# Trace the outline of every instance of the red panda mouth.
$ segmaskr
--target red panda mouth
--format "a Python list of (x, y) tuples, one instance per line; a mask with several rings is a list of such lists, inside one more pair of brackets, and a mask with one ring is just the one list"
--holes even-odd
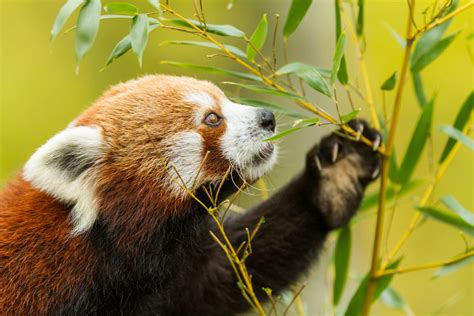
[(274, 152), (274, 145), (271, 143), (264, 143), (261, 147), (257, 154), (255, 154), (252, 160), (252, 164), (258, 164), (266, 161), (271, 157)]

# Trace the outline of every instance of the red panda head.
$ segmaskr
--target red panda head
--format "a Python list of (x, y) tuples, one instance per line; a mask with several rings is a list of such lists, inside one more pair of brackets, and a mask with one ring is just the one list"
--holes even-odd
[(74, 207), (71, 212), (74, 233), (86, 232), (94, 223), (101, 212), (113, 214), (120, 206), (131, 211), (153, 207), (158, 212), (175, 212), (182, 201), (187, 199), (188, 195), (183, 187), (193, 190), (203, 184), (219, 182), (232, 166), (232, 170), (248, 182), (254, 181), (270, 169), (276, 161), (276, 149), (272, 144), (262, 141), (274, 133), (275, 125), (274, 115), (265, 110), (233, 103), (214, 84), (185, 77), (148, 76), (117, 85), (109, 90), (66, 129), (53, 137), (32, 156), (25, 166), (23, 176), (35, 187)]

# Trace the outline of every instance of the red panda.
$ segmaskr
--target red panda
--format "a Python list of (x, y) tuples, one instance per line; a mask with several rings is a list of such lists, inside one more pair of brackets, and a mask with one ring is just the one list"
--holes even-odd
[[(276, 162), (277, 146), (262, 141), (275, 133), (275, 118), (269, 111), (230, 102), (219, 88), (208, 82), (185, 77), (152, 75), (113, 86), (65, 129), (50, 139), (33, 154), (17, 177), (9, 182), (0, 196), (0, 314), (5, 315), (147, 314), (158, 315), (230, 315), (247, 310), (250, 306), (242, 297), (233, 271), (225, 255), (210, 237), (209, 231), (214, 229), (204, 208), (191, 198), (189, 191), (206, 201), (202, 185), (215, 186), (224, 180), (223, 197), (236, 191), (236, 182), (253, 182), (269, 171)], [(228, 237), (236, 246), (246, 239), (245, 228), (252, 229), (263, 215), (267, 219), (252, 242), (253, 254), (245, 261), (259, 298), (264, 301), (267, 297), (260, 289), (267, 286), (277, 293), (299, 278), (316, 258), (329, 231), (346, 224), (359, 206), (365, 186), (378, 175), (380, 157), (367, 146), (334, 133), (326, 137), (307, 154), (305, 170), (267, 200), (242, 215), (230, 217), (225, 223)], [(381, 135), (359, 119), (349, 123), (378, 146)]]

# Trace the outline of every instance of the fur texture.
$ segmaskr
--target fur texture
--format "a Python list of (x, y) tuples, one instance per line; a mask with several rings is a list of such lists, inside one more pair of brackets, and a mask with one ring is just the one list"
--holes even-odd
[[(210, 83), (184, 77), (148, 76), (112, 87), (66, 129), (55, 136), (33, 154), (18, 177), (10, 182), (0, 196), (0, 310), (2, 315), (65, 315), (88, 314), (183, 315), (230, 315), (247, 310), (249, 306), (241, 295), (232, 269), (224, 254), (208, 234), (214, 227), (205, 210), (185, 192), (190, 189), (201, 201), (208, 201), (201, 185), (217, 185), (232, 165), (232, 175), (225, 181), (222, 198), (235, 192), (235, 181), (254, 181), (274, 166), (277, 149), (262, 140), (272, 135), (272, 128), (263, 128), (261, 110), (231, 103), (219, 89)], [(263, 215), (266, 220), (252, 242), (253, 253), (246, 261), (258, 295), (263, 301), (267, 297), (260, 289), (267, 286), (277, 293), (299, 278), (316, 258), (329, 231), (347, 223), (358, 207), (365, 187), (373, 178), (379, 163), (379, 155), (364, 145), (333, 134), (324, 139), (307, 154), (305, 170), (290, 183), (267, 200), (243, 215), (230, 217), (226, 223), (226, 230), (232, 243), (237, 246), (246, 238), (245, 228), (252, 229)], [(352, 121), (354, 127), (364, 126), (364, 136), (373, 139), (381, 136), (362, 121)], [(205, 123), (209, 114), (215, 115), (216, 124)]]

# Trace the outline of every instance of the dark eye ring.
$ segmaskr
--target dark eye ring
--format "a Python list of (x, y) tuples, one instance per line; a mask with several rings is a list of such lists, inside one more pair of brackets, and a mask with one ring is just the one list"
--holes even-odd
[(205, 117), (204, 122), (207, 125), (212, 127), (216, 127), (216, 126), (220, 125), (221, 121), (222, 121), (221, 117), (220, 117), (215, 113), (211, 112)]

